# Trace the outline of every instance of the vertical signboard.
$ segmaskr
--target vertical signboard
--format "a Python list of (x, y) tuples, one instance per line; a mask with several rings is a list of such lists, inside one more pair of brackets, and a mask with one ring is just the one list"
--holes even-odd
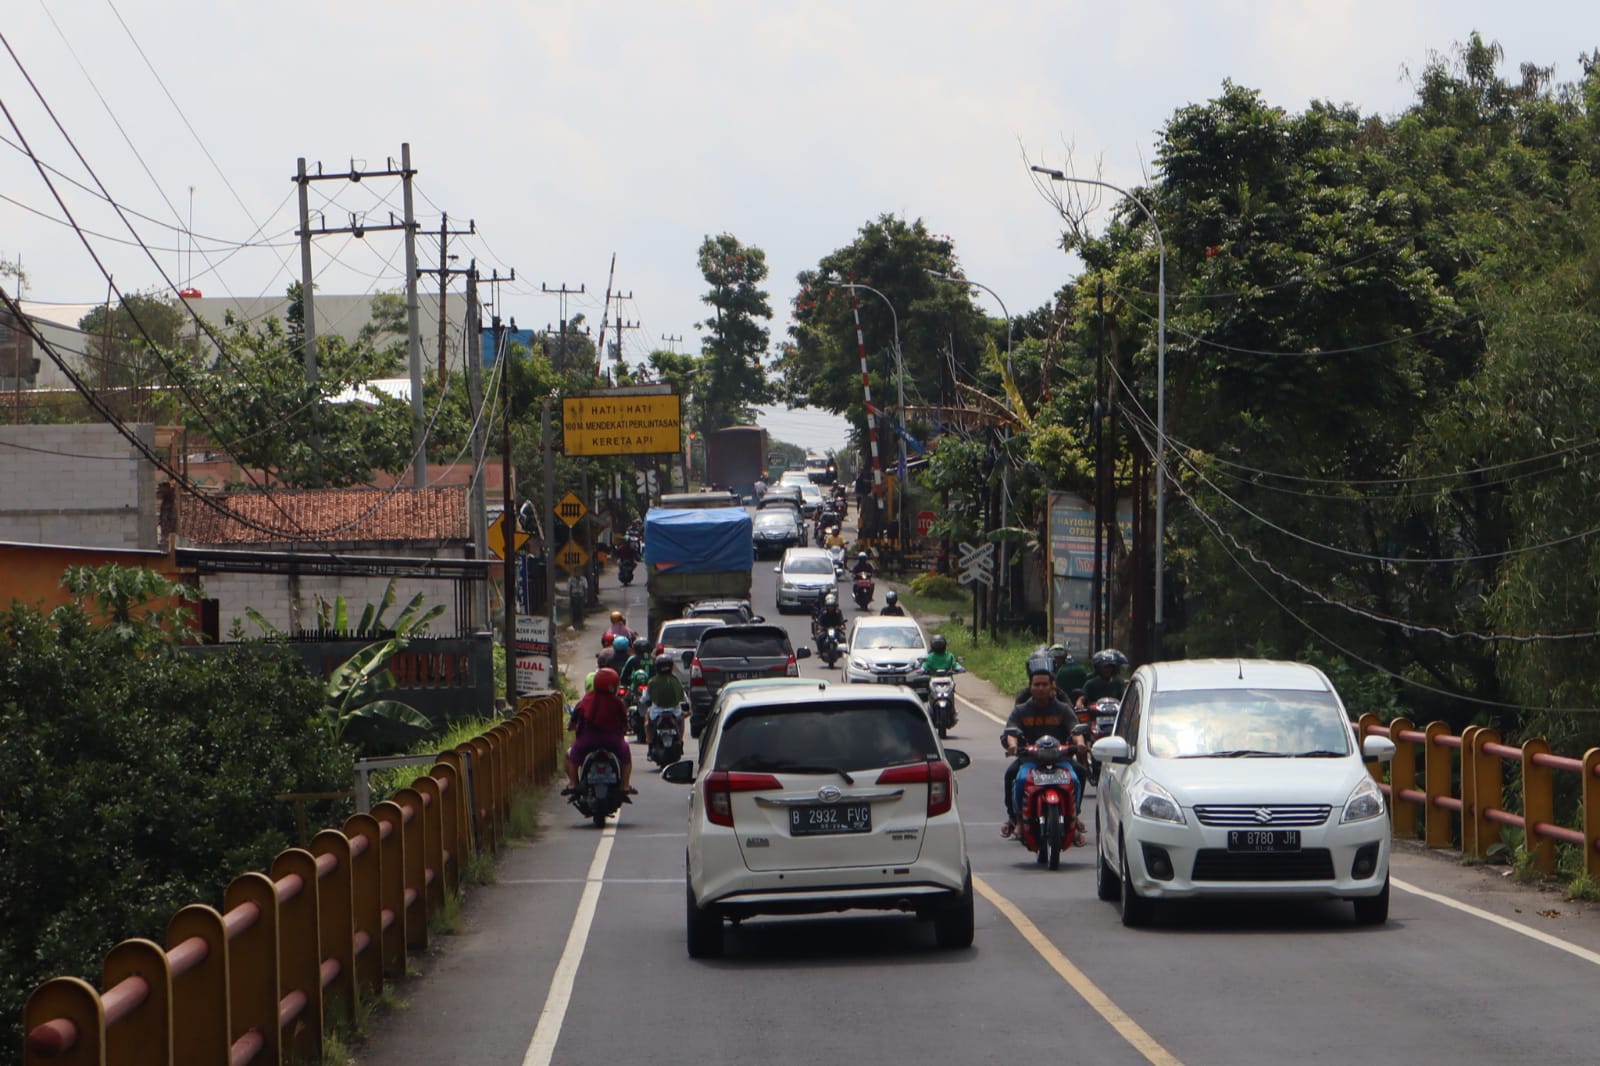
[[(1095, 563), (1095, 509), (1089, 501), (1074, 493), (1052, 491), (1049, 495), (1049, 541), (1051, 584), (1051, 619), (1052, 641), (1064, 643), (1079, 661), (1096, 649), (1089, 648)], [(1120, 499), (1117, 506), (1117, 521), (1124, 543), (1132, 543), (1132, 504), (1130, 499)], [(1108, 574), (1111, 558), (1107, 544), (1102, 576)]]
[(553, 691), (554, 685), (551, 676), (551, 620), (545, 616), (519, 615), (517, 619), (515, 676), (518, 692), (523, 694)]

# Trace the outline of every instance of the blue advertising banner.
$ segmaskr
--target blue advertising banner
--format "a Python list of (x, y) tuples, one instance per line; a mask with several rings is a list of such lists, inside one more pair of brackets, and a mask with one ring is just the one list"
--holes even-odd
[[(1065, 644), (1074, 657), (1082, 661), (1096, 649), (1089, 648), (1095, 556), (1095, 513), (1091, 502), (1074, 493), (1050, 492), (1048, 532), (1051, 580), (1051, 632), (1053, 641)], [(1130, 499), (1119, 499), (1117, 507), (1117, 520), (1124, 543), (1132, 542), (1132, 503)]]

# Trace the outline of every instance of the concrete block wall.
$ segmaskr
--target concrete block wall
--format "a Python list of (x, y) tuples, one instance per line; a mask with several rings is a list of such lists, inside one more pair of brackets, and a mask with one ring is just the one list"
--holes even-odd
[[(111, 425), (101, 424), (0, 426), (0, 540), (75, 546), (156, 549), (158, 508), (154, 466)], [(154, 447), (154, 427), (146, 424), (130, 427), (146, 445)]]
[[(246, 607), (251, 607), (285, 633), (297, 628), (311, 629), (317, 622), (317, 595), (331, 603), (340, 595), (345, 598), (352, 626), (357, 625), (367, 604), (380, 602), (388, 579), (317, 576), (294, 577), (270, 574), (211, 574), (203, 578), (204, 596), (218, 600), (221, 635), (226, 640), (236, 618), (242, 623), (245, 636), (261, 636), (259, 627), (246, 617)], [(421, 591), (425, 608), (441, 603), (447, 611), (429, 623), (429, 633), (452, 636), (458, 627), (454, 610), (455, 586), (451, 581), (423, 580), (408, 582), (403, 579), (396, 582), (396, 604), (384, 613), (386, 619), (393, 621), (410, 598)]]

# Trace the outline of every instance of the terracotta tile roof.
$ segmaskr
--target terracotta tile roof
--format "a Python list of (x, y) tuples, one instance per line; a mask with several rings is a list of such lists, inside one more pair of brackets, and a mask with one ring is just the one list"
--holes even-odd
[[(367, 488), (224, 493), (212, 497), (238, 518), (227, 516), (187, 494), (181, 496), (178, 534), (185, 543), (214, 546), (314, 541), (330, 543), (465, 540), (470, 539), (466, 489), (461, 487), (431, 487), (424, 489), (387, 490)], [(266, 526), (272, 533), (254, 527)]]

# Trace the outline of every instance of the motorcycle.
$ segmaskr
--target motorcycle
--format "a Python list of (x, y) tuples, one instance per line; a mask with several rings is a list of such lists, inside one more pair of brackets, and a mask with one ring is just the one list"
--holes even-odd
[(647, 673), (642, 670), (636, 670), (629, 681), (624, 699), (627, 706), (630, 729), (641, 743), (646, 739), (645, 716), (644, 707), (647, 684), (649, 678)]
[[(956, 724), (958, 717), (955, 705), (955, 680), (952, 672), (941, 670), (929, 675), (929, 710), (932, 721), (936, 728), (941, 739), (947, 738), (948, 730)], [(964, 669), (958, 666), (958, 671)]]
[[(1102, 698), (1090, 709), (1092, 730), (1089, 734), (1089, 744), (1091, 748), (1094, 742), (1104, 737), (1112, 735), (1120, 709), (1120, 702), (1112, 698)], [(1089, 765), (1086, 769), (1086, 780), (1098, 785), (1101, 763), (1093, 757), (1092, 749), (1089, 756)]]
[(846, 565), (845, 550), (843, 546), (836, 546), (828, 549), (829, 555), (834, 567), (836, 581), (844, 578), (846, 571)]
[(829, 627), (816, 634), (817, 654), (828, 667), (836, 666), (842, 655), (841, 648), (841, 636), (839, 630), (835, 627)]
[(1076, 836), (1077, 804), (1074, 778), (1069, 768), (1058, 760), (1066, 755), (1066, 748), (1059, 748), (1057, 757), (1041, 756), (1036, 747), (1030, 746), (1023, 750), (1026, 757), (1038, 760), (1029, 773), (1023, 789), (1020, 841), (1035, 854), (1039, 865), (1046, 865), (1052, 870), (1058, 869), (1061, 850)]
[(689, 712), (688, 705), (680, 706), (678, 719), (664, 717), (656, 719), (655, 736), (648, 749), (648, 757), (659, 767), (664, 767), (679, 760), (683, 753), (683, 745), (679, 723)]
[(852, 594), (854, 601), (860, 610), (869, 610), (875, 590), (875, 580), (871, 575), (861, 574), (855, 577), (852, 590)]
[(636, 562), (634, 558), (629, 557), (620, 561), (618, 565), (618, 578), (621, 585), (625, 587), (630, 586), (635, 576)]
[(591, 819), (595, 827), (601, 827), (608, 816), (618, 810), (625, 800), (621, 784), (621, 763), (610, 750), (601, 749), (591, 752), (585, 759), (578, 774), (578, 786), (569, 800), (583, 815)]

